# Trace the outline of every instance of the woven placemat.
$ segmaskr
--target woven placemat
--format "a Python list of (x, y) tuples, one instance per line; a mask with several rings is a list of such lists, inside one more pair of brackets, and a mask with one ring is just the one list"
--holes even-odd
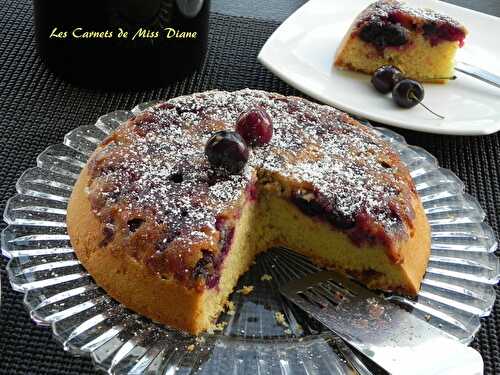
[[(60, 80), (46, 69), (37, 56), (34, 46), (30, 1), (0, 0), (3, 15), (0, 20), (0, 205), (2, 213), (7, 199), (15, 193), (15, 182), (24, 170), (35, 165), (36, 156), (49, 145), (61, 142), (65, 133), (78, 126), (91, 123), (100, 115), (118, 109), (129, 109), (138, 103), (155, 99), (161, 99), (214, 88), (233, 90), (247, 87), (298, 95), (296, 91), (275, 77), (256, 61), (257, 53), (265, 41), (278, 25), (278, 23), (212, 14), (209, 53), (202, 68), (190, 77), (167, 88), (139, 91), (116, 92), (81, 89)], [(4, 270), (6, 262), (3, 258), (0, 262), (2, 275), (2, 295), (0, 321), (0, 375), (33, 374), (91, 374), (96, 373), (89, 359), (75, 357), (64, 352), (60, 344), (53, 340), (50, 329), (35, 326), (22, 305), (22, 295), (11, 289)], [(410, 143), (424, 147), (436, 156), (443, 167), (453, 170), (464, 182), (468, 192), (477, 198), (488, 214), (487, 219), (498, 235), (500, 204), (500, 139), (498, 135), (483, 137), (458, 137), (430, 135), (398, 130)], [(486, 374), (500, 373), (500, 356), (498, 339), (500, 335), (500, 299), (499, 297), (490, 317), (484, 320), (482, 328), (473, 344), (483, 355)]]

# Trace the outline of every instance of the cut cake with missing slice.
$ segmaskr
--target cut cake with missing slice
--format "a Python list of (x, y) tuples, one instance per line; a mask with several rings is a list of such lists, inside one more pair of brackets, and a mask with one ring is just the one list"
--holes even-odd
[[(98, 284), (125, 306), (154, 320), (195, 334), (210, 328), (217, 319), (239, 278), (251, 265), (256, 255), (273, 246), (285, 246), (306, 256), (319, 265), (337, 269), (354, 277), (369, 287), (416, 295), (425, 272), (430, 251), (430, 228), (410, 174), (391, 145), (379, 137), (375, 131), (336, 109), (299, 98), (253, 90), (243, 90), (234, 92), (213, 91), (175, 98), (152, 107), (121, 125), (97, 148), (80, 174), (69, 201), (67, 221), (71, 242), (79, 259)], [(273, 120), (274, 134), (268, 146), (254, 148), (243, 171), (233, 175), (218, 175), (210, 166), (204, 153), (206, 141), (216, 131), (233, 129), (239, 114), (257, 107), (266, 112)]]

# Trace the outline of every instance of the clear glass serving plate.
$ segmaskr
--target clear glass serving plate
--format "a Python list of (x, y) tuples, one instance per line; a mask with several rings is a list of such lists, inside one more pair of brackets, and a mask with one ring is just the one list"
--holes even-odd
[[(259, 257), (251, 270), (242, 277), (239, 284), (255, 286), (250, 296), (235, 292), (231, 298), (236, 306), (234, 315), (224, 314), (219, 320), (225, 324), (222, 330), (196, 338), (154, 323), (130, 311), (115, 301), (97, 286), (75, 256), (66, 229), (66, 205), (76, 179), (87, 159), (104, 137), (125, 120), (154, 103), (144, 103), (129, 111), (118, 111), (104, 115), (93, 125), (79, 127), (66, 135), (63, 143), (52, 146), (39, 155), (36, 167), (25, 171), (17, 183), (17, 194), (8, 201), (4, 215), (8, 226), (2, 233), (2, 253), (10, 259), (7, 268), (12, 288), (25, 294), (24, 302), (33, 320), (40, 325), (50, 325), (55, 336), (67, 350), (77, 355), (90, 355), (97, 367), (111, 374), (320, 374), (367, 374), (371, 373), (354, 353), (331, 333), (284, 300), (278, 292), (278, 284), (317, 270), (310, 262), (285, 249), (273, 249)], [(412, 313), (466, 343), (470, 343), (480, 326), (480, 318), (489, 315), (495, 300), (494, 285), (499, 281), (500, 264), (494, 253), (497, 243), (492, 229), (483, 222), (485, 215), (475, 199), (465, 193), (463, 183), (450, 171), (439, 167), (434, 157), (421, 148), (407, 145), (403, 137), (385, 128), (375, 128), (376, 132), (392, 144), (410, 170), (432, 228), (432, 251), (425, 279), (418, 297), (413, 299), (392, 295), (385, 296), (403, 305)], [(273, 280), (260, 280), (263, 274), (271, 275)], [(278, 318), (276, 313), (283, 313), (284, 321)]]

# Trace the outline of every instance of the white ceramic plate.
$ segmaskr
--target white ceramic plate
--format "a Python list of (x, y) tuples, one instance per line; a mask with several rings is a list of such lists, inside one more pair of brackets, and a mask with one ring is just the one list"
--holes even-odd
[[(285, 21), (266, 42), (258, 57), (259, 61), (280, 78), (311, 97), (356, 115), (375, 121), (398, 127), (433, 133), (464, 135), (482, 135), (494, 133), (500, 130), (500, 89), (494, 87), (458, 72), (458, 79), (445, 85), (426, 84), (425, 104), (446, 118), (442, 121), (420, 106), (409, 109), (402, 109), (395, 106), (389, 95), (381, 95), (374, 91), (369, 81), (369, 76), (357, 73), (341, 71), (332, 67), (335, 51), (356, 15), (373, 0), (352, 0), (346, 1), (324, 0), (310, 0)], [(500, 18), (495, 17), (434, 0), (406, 0), (413, 6), (428, 7), (442, 12), (458, 19), (466, 25), (470, 33), (463, 48), (457, 53), (457, 59), (485, 69), (500, 76)]]

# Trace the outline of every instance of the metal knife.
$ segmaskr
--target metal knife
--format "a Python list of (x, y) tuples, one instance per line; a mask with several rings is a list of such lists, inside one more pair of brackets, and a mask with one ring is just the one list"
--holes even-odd
[(492, 85), (500, 89), (500, 76), (494, 74), (485, 70), (469, 64), (462, 62), (455, 62), (455, 70), (456, 70), (480, 80)]

